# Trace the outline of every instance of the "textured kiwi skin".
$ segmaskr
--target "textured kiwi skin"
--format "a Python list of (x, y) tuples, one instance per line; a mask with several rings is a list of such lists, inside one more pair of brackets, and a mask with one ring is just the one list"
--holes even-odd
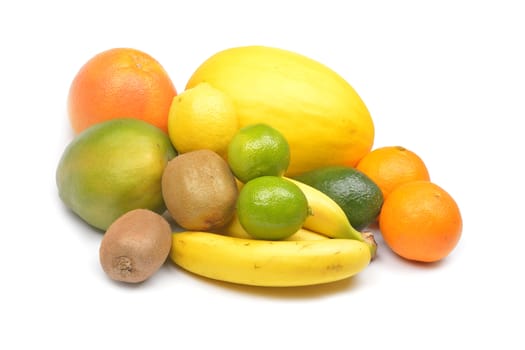
[(165, 262), (171, 249), (172, 235), (172, 230), (170, 225), (164, 217), (148, 209), (135, 209), (124, 214), (112, 223), (104, 234), (99, 251), (100, 263), (104, 271), (111, 279), (122, 282), (135, 283), (143, 282), (152, 276)]
[(173, 219), (178, 225), (187, 230), (202, 230), (207, 231), (222, 227), (232, 219), (238, 195), (238, 189), (236, 179), (226, 161), (216, 153), (210, 150), (198, 150), (181, 154), (168, 162), (162, 177), (162, 192), (168, 211)]

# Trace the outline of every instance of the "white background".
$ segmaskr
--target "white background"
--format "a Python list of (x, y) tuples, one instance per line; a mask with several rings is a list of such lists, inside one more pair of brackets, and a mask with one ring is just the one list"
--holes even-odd
[[(217, 349), (386, 348), (393, 349), (524, 348), (523, 217), (523, 119), (525, 112), (525, 14), (521, 1), (263, 1), (259, 2), (207, 1), (20, 1), (4, 1), (0, 6), (0, 82), (2, 221), (0, 240), (0, 349), (66, 348), (71, 349)], [(133, 47), (148, 52), (162, 63), (180, 92), (194, 69), (211, 54), (228, 47), (259, 43), (297, 51), (332, 67), (354, 86), (371, 111), (376, 127), (375, 147), (400, 144), (414, 151), (426, 161), (433, 181), (453, 195), (461, 208), (465, 228), (459, 245), (445, 261), (430, 265), (412, 264), (394, 256), (380, 241), (378, 259), (354, 279), (330, 285), (292, 289), (265, 289), (230, 285), (194, 277), (167, 263), (156, 276), (138, 286), (116, 284), (104, 276), (97, 259), (101, 236), (69, 213), (58, 199), (54, 175), (60, 155), (72, 136), (66, 113), (68, 86), (81, 65), (96, 53), (114, 47)]]

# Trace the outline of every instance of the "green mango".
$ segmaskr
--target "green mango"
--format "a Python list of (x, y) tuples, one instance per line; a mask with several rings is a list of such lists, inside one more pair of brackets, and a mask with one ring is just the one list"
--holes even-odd
[(161, 180), (164, 169), (168, 162), (177, 155), (168, 135), (158, 128), (142, 120), (125, 118), (111, 120), (94, 125), (77, 135), (65, 149), (60, 159), (56, 172), (56, 182), (60, 199), (71, 210), (90, 225), (101, 230), (106, 230), (113, 221), (130, 210), (139, 208), (146, 209), (162, 214), (166, 209), (161, 190)]

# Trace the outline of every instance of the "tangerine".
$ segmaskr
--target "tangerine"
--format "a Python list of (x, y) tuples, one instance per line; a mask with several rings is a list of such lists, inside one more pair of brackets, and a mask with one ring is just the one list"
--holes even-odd
[(68, 97), (68, 112), (70, 121), (75, 133), (79, 133), (90, 126), (103, 121), (119, 118), (134, 118), (144, 120), (168, 133), (168, 115), (170, 106), (177, 93), (176, 89), (167, 72), (156, 59), (144, 52), (130, 48), (114, 48), (99, 53), (86, 62), (77, 73), (70, 86)]
[(458, 205), (452, 196), (441, 187), (429, 181), (413, 181), (398, 186), (392, 191), (383, 204), (379, 220), (379, 227), (385, 243), (398, 255), (409, 260), (424, 262), (433, 262), (441, 260), (451, 253), (460, 239), (462, 231), (462, 218)]
[(355, 167), (364, 173), (378, 185), (382, 192), (385, 199), (396, 186), (408, 182), (418, 180), (423, 180), (430, 181), (430, 177), (429, 172), (423, 160), (417, 154), (410, 150), (400, 146), (386, 146), (373, 150), (364, 156)]

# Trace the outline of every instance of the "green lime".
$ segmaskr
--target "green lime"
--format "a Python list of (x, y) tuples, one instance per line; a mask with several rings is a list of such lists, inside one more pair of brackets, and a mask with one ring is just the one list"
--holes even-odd
[(288, 167), (290, 162), (290, 150), (288, 142), (282, 134), (276, 129), (266, 124), (252, 124), (239, 129), (230, 142), (228, 148), (228, 162), (232, 171), (241, 182), (245, 183), (257, 177), (264, 176), (280, 176), (284, 174)]
[(358, 230), (362, 229), (376, 220), (380, 212), (383, 202), (383, 198), (382, 193), (378, 185), (362, 172), (352, 167), (338, 166), (325, 166), (304, 173), (293, 178), (316, 188), (330, 197), (343, 209), (352, 226)]
[(237, 203), (237, 214), (240, 222), (244, 229), (252, 236), (257, 239), (274, 240), (286, 239), (300, 229), (309, 213), (309, 209), (307, 200), (304, 194), (299, 187), (290, 181), (282, 177), (274, 176), (262, 176), (254, 179), (246, 183), (240, 191)]
[(56, 182), (60, 198), (65, 205), (89, 224), (101, 230), (106, 230), (113, 221), (130, 210), (140, 208), (153, 210), (161, 215), (166, 209), (161, 190), (161, 178), (165, 167), (170, 159), (176, 156), (176, 151), (173, 147), (167, 134), (160, 129), (144, 121), (136, 119), (114, 119), (93, 125), (76, 136), (64, 150), (56, 171)]

